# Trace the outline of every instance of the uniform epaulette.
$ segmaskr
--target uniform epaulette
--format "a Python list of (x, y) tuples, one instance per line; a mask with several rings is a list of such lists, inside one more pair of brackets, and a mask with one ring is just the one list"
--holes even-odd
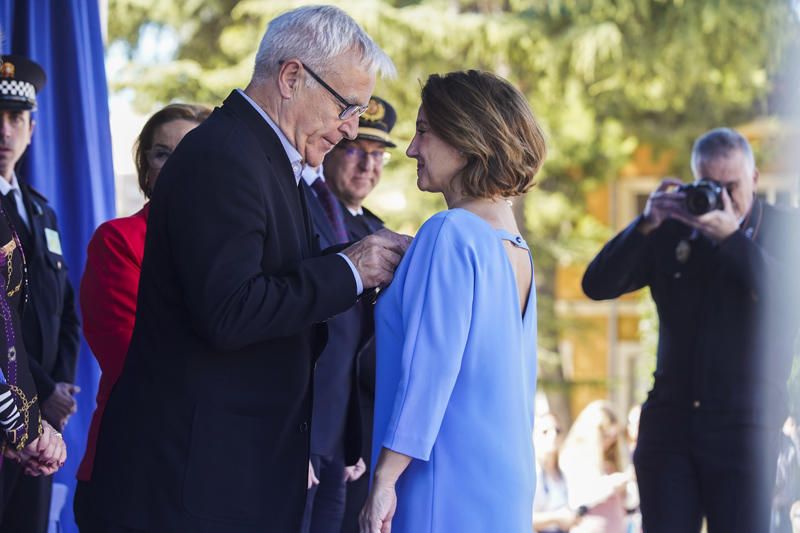
[(46, 203), (50, 203), (47, 197), (39, 191), (35, 189), (35, 188), (28, 184), (27, 187), (30, 193), (31, 193), (39, 199)]

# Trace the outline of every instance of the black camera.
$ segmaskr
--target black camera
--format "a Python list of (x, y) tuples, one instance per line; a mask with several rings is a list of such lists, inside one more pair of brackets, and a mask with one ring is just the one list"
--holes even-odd
[(724, 210), (722, 196), (723, 188), (721, 184), (709, 178), (703, 178), (690, 184), (683, 185), (678, 188), (678, 192), (685, 192), (685, 209), (691, 214), (697, 216), (704, 214), (716, 209)]

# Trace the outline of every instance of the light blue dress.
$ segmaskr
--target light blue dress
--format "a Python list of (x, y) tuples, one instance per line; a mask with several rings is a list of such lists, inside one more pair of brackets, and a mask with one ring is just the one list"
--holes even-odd
[(475, 214), (459, 208), (435, 214), (421, 228), (396, 271), (393, 282), (379, 298), (376, 310), (377, 362), (373, 465), (382, 446), (414, 458), (397, 483), (398, 506), (392, 525), (392, 533), (529, 533), (532, 529), (532, 511), (535, 483), (535, 471), (532, 435), (536, 371), (536, 300), (532, 284), (524, 318), (521, 313), (515, 274), (503, 245), (504, 239), (527, 250), (522, 238), (496, 229)]

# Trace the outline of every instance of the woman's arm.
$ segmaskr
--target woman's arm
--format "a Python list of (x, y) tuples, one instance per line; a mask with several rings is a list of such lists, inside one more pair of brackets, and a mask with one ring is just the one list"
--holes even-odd
[(395, 489), (396, 482), (411, 462), (412, 458), (406, 455), (401, 454), (384, 447), (379, 454), (373, 482), (368, 499), (360, 515), (360, 533), (382, 533), (390, 531), (391, 523), (396, 507), (397, 500)]

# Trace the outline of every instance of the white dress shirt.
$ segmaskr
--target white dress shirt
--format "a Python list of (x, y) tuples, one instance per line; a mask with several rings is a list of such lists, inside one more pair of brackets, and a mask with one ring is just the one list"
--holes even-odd
[(23, 203), (22, 194), (17, 178), (14, 172), (12, 173), (10, 182), (0, 175), (0, 194), (6, 196), (11, 190), (16, 205), (19, 216), (27, 228), (30, 229), (30, 225), (27, 212)]

